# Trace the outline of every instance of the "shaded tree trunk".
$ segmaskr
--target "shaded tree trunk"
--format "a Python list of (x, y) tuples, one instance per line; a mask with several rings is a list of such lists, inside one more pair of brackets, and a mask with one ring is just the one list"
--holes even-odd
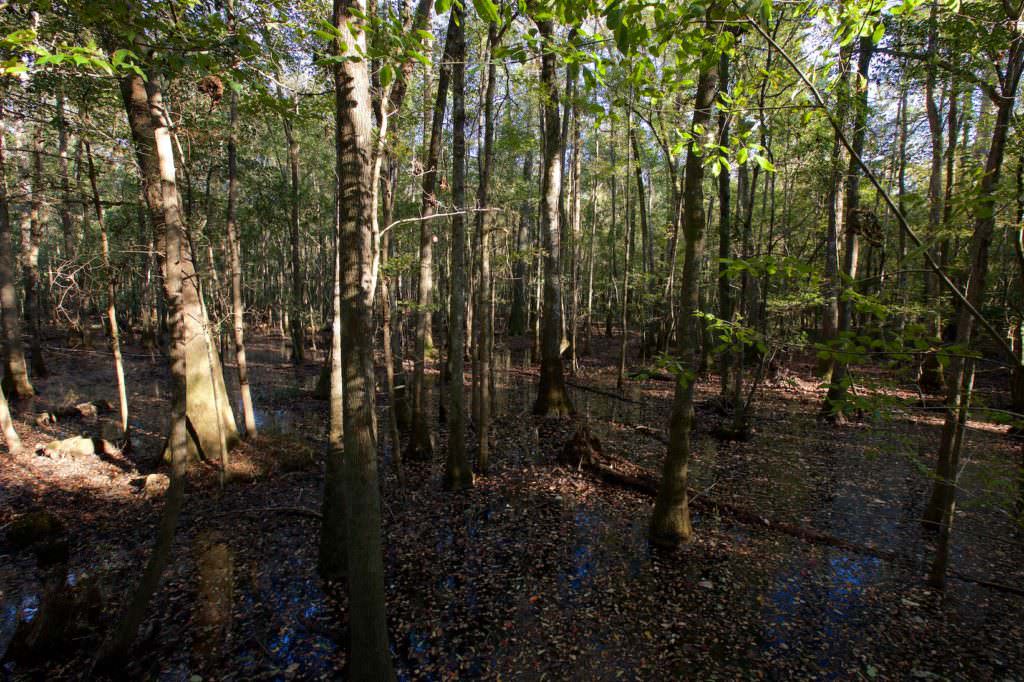
[[(681, 352), (681, 367), (675, 382), (675, 390), (669, 428), (669, 442), (662, 470), (662, 477), (651, 518), (650, 533), (651, 541), (656, 545), (670, 547), (689, 541), (692, 535), (687, 488), (693, 418), (694, 383), (699, 369), (701, 328), (695, 315), (700, 305), (699, 277), (701, 256), (704, 244), (705, 220), (703, 181), (704, 175), (703, 160), (696, 148), (696, 142), (691, 139), (686, 160), (683, 197), (684, 208), (682, 225), (685, 245), (682, 279)], [(702, 137), (696, 131), (708, 128), (718, 82), (717, 64), (703, 68), (699, 74), (691, 129), (695, 141)]]
[(15, 253), (11, 228), (10, 215), (5, 168), (5, 129), (2, 105), (4, 92), (0, 89), (0, 306), (2, 310), (0, 321), (2, 323), (4, 372), (2, 390), (13, 399), (30, 397), (34, 395), (34, 390), (29, 378), (21, 337), (21, 321), (15, 281)]
[[(860, 38), (858, 60), (858, 89), (854, 107), (853, 153), (851, 157), (847, 178), (845, 209), (845, 245), (843, 261), (843, 285), (840, 290), (845, 292), (854, 290), (858, 267), (859, 251), (859, 225), (861, 219), (859, 196), (861, 170), (854, 157), (862, 157), (867, 127), (869, 70), (875, 48), (872, 37)], [(834, 365), (828, 392), (822, 410), (831, 420), (842, 420), (844, 404), (850, 380), (846, 361), (836, 361)], [(841, 344), (844, 336), (852, 332), (854, 301), (843, 294), (838, 302), (839, 314), (838, 334)]]
[(448, 437), (444, 485), (447, 490), (460, 490), (473, 485), (473, 473), (466, 455), (466, 434), (464, 364), (466, 335), (466, 313), (468, 282), (466, 258), (465, 182), (466, 162), (465, 133), (465, 15), (459, 4), (452, 4), (450, 20), (456, 24), (456, 31), (451, 35), (452, 87), (452, 201), (455, 214), (452, 218), (451, 265), (451, 290), (448, 329), (449, 334), (448, 349), (451, 377), (447, 417)]
[[(388, 642), (381, 535), (381, 518), (374, 411), (375, 391), (373, 367), (372, 300), (373, 236), (372, 232), (373, 174), (371, 155), (373, 140), (372, 112), (367, 62), (360, 57), (334, 63), (333, 68), (336, 103), (336, 145), (338, 184), (338, 237), (340, 301), (340, 327), (345, 331), (340, 351), (343, 380), (344, 460), (332, 473), (342, 473), (349, 603), (351, 679), (389, 681), (395, 678)], [(364, 1), (334, 0), (333, 17), (339, 35), (352, 36), (338, 51), (343, 58), (365, 54), (366, 38), (356, 14), (366, 14)], [(335, 485), (332, 494), (343, 492)]]
[[(991, 142), (974, 209), (974, 231), (970, 246), (970, 269), (965, 298), (970, 305), (960, 305), (957, 309), (956, 342), (968, 348), (972, 341), (974, 319), (970, 307), (979, 310), (984, 298), (988, 269), (988, 255), (995, 228), (996, 198), (1015, 100), (1024, 64), (1024, 35), (1017, 32), (1007, 52), (1006, 64), (1002, 71), (996, 115), (991, 135)], [(925, 525), (939, 530), (936, 554), (927, 581), (935, 587), (944, 587), (949, 558), (949, 548), (956, 501), (956, 484), (959, 467), (960, 443), (973, 380), (973, 363), (966, 362), (960, 353), (950, 360), (945, 419), (936, 463), (934, 484), (924, 514)]]
[(561, 356), (562, 320), (560, 299), (561, 279), (559, 212), (559, 197), (562, 189), (561, 166), (561, 136), (559, 116), (559, 95), (556, 71), (557, 57), (549, 45), (554, 33), (554, 23), (552, 19), (535, 20), (543, 43), (541, 74), (541, 85), (544, 92), (544, 147), (542, 193), (540, 205), (541, 231), (545, 245), (542, 348), (541, 368), (537, 398), (533, 407), (534, 414), (562, 416), (574, 412), (564, 381), (564, 373)]

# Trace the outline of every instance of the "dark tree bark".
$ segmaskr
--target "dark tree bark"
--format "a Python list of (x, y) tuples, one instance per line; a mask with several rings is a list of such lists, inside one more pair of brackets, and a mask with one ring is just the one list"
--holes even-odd
[[(533, 219), (533, 204), (528, 198), (520, 206), (518, 228), (516, 238), (516, 259), (513, 265), (513, 293), (508, 329), (509, 336), (521, 336), (527, 333), (529, 318), (529, 298), (527, 276), (528, 272), (531, 226)], [(529, 151), (524, 159), (522, 177), (524, 187), (530, 187), (532, 183), (533, 152)]]
[(554, 31), (553, 19), (535, 20), (542, 42), (541, 86), (544, 92), (544, 135), (542, 195), (540, 204), (541, 230), (545, 245), (542, 349), (541, 368), (537, 399), (533, 407), (534, 414), (562, 416), (575, 412), (565, 385), (561, 355), (562, 319), (560, 299), (561, 277), (559, 210), (559, 198), (562, 189), (561, 166), (561, 148), (562, 144), (559, 114), (559, 94), (556, 70), (557, 57), (550, 45)]
[(34, 395), (34, 390), (29, 378), (21, 337), (21, 320), (16, 289), (15, 256), (11, 226), (5, 167), (5, 129), (2, 106), (4, 93), (0, 89), (0, 305), (2, 309), (0, 319), (2, 323), (4, 372), (2, 390), (13, 399), (30, 397)]
[(466, 341), (466, 313), (468, 281), (466, 258), (465, 182), (466, 164), (465, 119), (465, 15), (459, 4), (454, 3), (451, 10), (451, 20), (457, 27), (451, 36), (452, 84), (452, 199), (455, 214), (452, 219), (451, 264), (451, 279), (452, 283), (448, 324), (449, 337), (448, 348), (451, 376), (447, 417), (448, 437), (444, 487), (449, 490), (460, 490), (473, 485), (473, 473), (466, 454), (466, 442), (464, 360)]
[[(1012, 43), (1006, 53), (1006, 62), (1002, 68), (994, 123), (991, 134), (991, 142), (974, 209), (974, 230), (970, 245), (970, 269), (965, 297), (969, 305), (959, 305), (957, 311), (956, 338), (958, 345), (969, 346), (972, 342), (974, 318), (971, 308), (979, 310), (983, 301), (987, 282), (989, 249), (995, 229), (996, 213), (996, 191), (998, 187), (1010, 129), (1012, 114), (1024, 65), (1024, 34), (1014, 30)], [(949, 558), (949, 547), (955, 510), (960, 448), (967, 409), (973, 384), (973, 363), (965, 361), (961, 354), (956, 354), (950, 361), (945, 419), (936, 464), (934, 484), (924, 514), (925, 523), (932, 528), (938, 527), (939, 533), (936, 555), (928, 576), (928, 582), (935, 587), (944, 587)], [(1009, 23), (1014, 26), (1021, 18), (1019, 11), (1015, 17), (1007, 17)]]
[[(690, 442), (693, 420), (694, 383), (699, 369), (701, 328), (695, 315), (700, 305), (699, 274), (706, 227), (703, 184), (704, 174), (703, 161), (696, 143), (691, 139), (687, 153), (683, 194), (684, 207), (682, 224), (685, 246), (682, 280), (681, 349), (681, 371), (676, 378), (668, 446), (651, 521), (650, 534), (653, 543), (660, 546), (671, 547), (690, 540), (692, 536), (687, 487), (691, 446)], [(695, 131), (708, 128), (718, 83), (717, 63), (703, 68), (699, 74), (691, 130), (695, 139), (702, 137)]]
[[(336, 164), (338, 180), (338, 238), (340, 301), (340, 326), (343, 331), (340, 356), (343, 379), (344, 461), (333, 466), (334, 475), (340, 471), (343, 485), (329, 488), (332, 495), (343, 495), (349, 601), (351, 679), (388, 681), (395, 678), (389, 647), (385, 603), (380, 504), (374, 412), (375, 388), (373, 368), (372, 297), (373, 238), (372, 230), (373, 184), (373, 120), (367, 61), (356, 56), (365, 53), (366, 37), (357, 15), (366, 15), (364, 0), (334, 0), (333, 20), (340, 35), (352, 37), (337, 52), (348, 59), (334, 63), (333, 70), (336, 102)], [(333, 459), (341, 453), (331, 452)]]
[[(867, 129), (869, 70), (875, 47), (872, 37), (860, 38), (858, 58), (858, 89), (854, 107), (854, 124), (852, 146), (854, 153), (851, 157), (847, 176), (845, 210), (845, 245), (843, 261), (843, 292), (852, 291), (856, 280), (859, 258), (859, 237), (860, 207), (859, 194), (861, 171), (855, 157), (862, 156)], [(823, 413), (832, 420), (841, 420), (844, 410), (844, 404), (850, 379), (846, 362), (835, 362), (828, 392), (822, 407)], [(839, 321), (838, 334), (840, 338), (852, 331), (854, 302), (847, 296), (841, 296), (838, 306), (839, 310)]]

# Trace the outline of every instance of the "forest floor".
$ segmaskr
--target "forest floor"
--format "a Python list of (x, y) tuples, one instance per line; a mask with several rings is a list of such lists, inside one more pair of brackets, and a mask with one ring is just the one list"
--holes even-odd
[[(431, 463), (404, 463), (405, 486), (398, 487), (386, 438), (382, 438), (381, 470), (390, 636), (400, 679), (930, 679), (1017, 680), (1024, 676), (1024, 597), (952, 577), (944, 595), (922, 585), (933, 548), (920, 527), (942, 412), (909, 406), (917, 394), (907, 388), (889, 390), (898, 400), (845, 426), (831, 427), (816, 419), (821, 393), (806, 364), (790, 358), (782, 375), (765, 384), (754, 399), (753, 436), (748, 442), (720, 442), (710, 435), (717, 417), (708, 406), (699, 410), (691, 481), (704, 502), (694, 508), (695, 541), (674, 553), (654, 552), (645, 540), (652, 499), (555, 464), (555, 455), (584, 421), (607, 453), (655, 475), (662, 460), (673, 384), (656, 379), (631, 380), (621, 397), (614, 397), (618, 340), (594, 336), (594, 355), (583, 358), (577, 375), (570, 390), (579, 414), (573, 421), (531, 417), (537, 373), (519, 343), (499, 344), (492, 468), (468, 493), (442, 492), (444, 433)], [(253, 338), (250, 354), (260, 437), (233, 452), (234, 479), (222, 489), (212, 466), (194, 466), (170, 568), (151, 606), (140, 644), (123, 664), (123, 677), (164, 680), (335, 679), (345, 664), (345, 598), (337, 586), (324, 586), (316, 575), (318, 519), (322, 480), (328, 406), (310, 396), (320, 365), (290, 366), (282, 337)], [(126, 358), (134, 440), (132, 452), (70, 458), (36, 453), (37, 446), (86, 431), (96, 436), (109, 416), (37, 426), (37, 414), (86, 400), (117, 400), (108, 354), (63, 349), (55, 338), (46, 353), (52, 377), (36, 381), (40, 396), (14, 405), (16, 425), (27, 447), (0, 465), (0, 529), (7, 530), (33, 509), (53, 512), (66, 526), (68, 558), (53, 562), (0, 538), (0, 653), (40, 614), (53, 591), (91, 591), (92, 616), (36, 660), (7, 660), (0, 669), (2, 679), (81, 679), (100, 638), (134, 586), (149, 553), (163, 500), (159, 462), (168, 410), (167, 362), (130, 346)], [(994, 423), (969, 423), (951, 565), (958, 575), (1018, 588), (1024, 586), (1024, 545), (1010, 515), (1019, 447)], [(197, 559), (212, 542), (227, 545), (230, 615), (223, 634), (197, 626), (211, 597), (199, 587)], [(842, 550), (780, 532), (777, 522), (813, 529), (870, 549)], [(728, 513), (727, 504), (754, 511), (766, 523), (747, 523)], [(712, 376), (697, 386), (705, 406), (718, 390)]]

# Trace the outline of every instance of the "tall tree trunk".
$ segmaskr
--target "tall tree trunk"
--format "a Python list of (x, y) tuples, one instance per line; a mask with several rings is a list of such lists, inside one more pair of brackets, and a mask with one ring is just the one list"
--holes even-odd
[(556, 70), (557, 57), (550, 45), (554, 32), (554, 23), (552, 19), (535, 20), (542, 42), (541, 84), (544, 94), (544, 141), (542, 195), (540, 204), (541, 230), (545, 245), (542, 349), (541, 368), (537, 399), (533, 407), (534, 414), (562, 416), (574, 412), (564, 381), (564, 373), (561, 356), (562, 325), (561, 304), (561, 274), (559, 212), (559, 199), (562, 189), (561, 166), (561, 150), (562, 144), (559, 115), (559, 94)]
[[(862, 219), (859, 205), (860, 169), (855, 157), (862, 156), (867, 129), (869, 70), (875, 47), (871, 36), (860, 38), (858, 60), (858, 89), (854, 107), (853, 152), (851, 156), (847, 178), (845, 209), (845, 245), (843, 263), (843, 285), (840, 290), (845, 292), (854, 290), (858, 266), (859, 248), (859, 223)], [(837, 421), (843, 419), (844, 403), (850, 380), (846, 361), (836, 361), (834, 366), (828, 392), (822, 407), (823, 411), (829, 418)], [(841, 294), (839, 302), (839, 321), (838, 334), (841, 339), (852, 330), (854, 301), (850, 297)]]
[[(734, 310), (727, 260), (732, 258), (732, 230), (731, 221), (730, 172), (727, 168), (720, 170), (718, 178), (719, 213), (719, 255), (718, 273), (719, 318), (727, 323), (732, 323)], [(720, 100), (724, 107), (718, 112), (718, 144), (728, 149), (730, 130), (730, 112), (726, 109), (727, 100), (720, 95), (727, 94), (729, 87), (729, 55), (723, 52), (719, 58)], [(729, 380), (734, 358), (733, 354), (723, 349), (719, 356), (720, 392), (723, 397), (730, 395)], [(739, 409), (739, 405), (733, 405), (734, 409)]]
[(452, 37), (457, 28), (450, 16), (446, 36), (446, 42), (441, 61), (435, 102), (433, 110), (430, 137), (425, 166), (423, 171), (421, 205), (419, 281), (416, 312), (416, 330), (413, 387), (413, 429), (406, 453), (409, 459), (426, 460), (431, 459), (433, 448), (429, 410), (430, 398), (425, 379), (426, 360), (433, 347), (431, 328), (433, 297), (433, 248), (434, 234), (431, 220), (437, 205), (437, 170), (442, 140), (447, 96), (452, 67), (451, 62)]
[(372, 222), (373, 169), (371, 159), (373, 140), (372, 111), (367, 61), (357, 56), (365, 53), (367, 39), (356, 15), (366, 15), (364, 0), (335, 0), (333, 16), (338, 33), (349, 38), (338, 48), (339, 56), (350, 58), (334, 63), (333, 71), (336, 100), (336, 146), (338, 183), (338, 243), (341, 297), (340, 322), (344, 332), (340, 353), (343, 378), (344, 456), (340, 468), (344, 484), (342, 492), (336, 485), (332, 493), (342, 493), (346, 528), (351, 662), (349, 672), (350, 679), (390, 681), (395, 678), (388, 642), (381, 533), (381, 519), (374, 412), (375, 390), (373, 367), (372, 298), (373, 239)]
[[(990, 146), (974, 209), (974, 231), (970, 246), (970, 268), (965, 298), (970, 305), (960, 305), (957, 309), (956, 342), (968, 348), (972, 341), (974, 319), (971, 309), (978, 310), (983, 303), (987, 278), (989, 249), (995, 228), (996, 216), (996, 197), (1013, 110), (1024, 64), (1024, 35), (1015, 32), (1003, 67)], [(934, 483), (923, 518), (928, 527), (938, 527), (939, 537), (935, 559), (929, 573), (928, 582), (937, 588), (944, 585), (949, 556), (949, 547), (956, 502), (956, 486), (963, 427), (963, 413), (968, 408), (974, 369), (958, 354), (950, 360), (945, 420), (937, 458)], [(1019, 11), (1017, 17), (1007, 17), (1012, 26), (1021, 19)]]
[[(294, 364), (301, 365), (304, 361), (305, 344), (304, 333), (304, 325), (302, 321), (304, 304), (303, 295), (303, 281), (301, 257), (300, 208), (299, 143), (294, 133), (292, 121), (286, 117), (283, 124), (288, 150), (290, 177), (290, 239), (291, 273), (292, 277), (290, 303), (290, 328), (292, 345), (291, 359)], [(295, 114), (297, 114), (298, 104), (296, 99)]]
[(32, 375), (37, 378), (47, 377), (48, 373), (42, 351), (42, 327), (41, 318), (39, 256), (43, 226), (43, 174), (42, 170), (43, 136), (42, 125), (35, 127), (32, 139), (32, 174), (31, 205), (22, 229), (22, 258), (25, 318), (28, 324), (30, 337)]
[(171, 331), (170, 355), (171, 383), (171, 424), (167, 443), (171, 458), (170, 482), (158, 526), (155, 545), (137, 586), (117, 625), (101, 647), (97, 658), (99, 663), (113, 668), (120, 665), (135, 639), (151, 598), (158, 588), (163, 571), (169, 561), (179, 516), (184, 503), (189, 442), (187, 433), (188, 347), (184, 293), (185, 281), (192, 269), (176, 181), (173, 149), (157, 75), (151, 71), (147, 83), (138, 75), (125, 76), (121, 81), (121, 89), (142, 173), (144, 189), (154, 227), (160, 231), (164, 257), (164, 289)]
[[(630, 273), (634, 238), (634, 223), (635, 213), (630, 190), (629, 171), (632, 164), (632, 149), (629, 138), (627, 140), (624, 209), (626, 221), (624, 246), (623, 251), (623, 262), (621, 308), (621, 330), (617, 379), (617, 390), (623, 391), (625, 379), (628, 334), (630, 284), (629, 277)], [(630, 96), (629, 108), (626, 119), (627, 138), (633, 135), (633, 122), (632, 99)]]
[[(843, 229), (844, 209), (844, 194), (843, 190), (844, 174), (842, 170), (842, 149), (839, 131), (835, 131), (831, 156), (831, 172), (828, 195), (828, 224), (825, 243), (825, 262), (822, 286), (822, 312), (821, 343), (829, 348), (819, 361), (816, 373), (823, 382), (831, 383), (835, 365), (834, 354), (837, 341), (840, 315), (839, 304), (841, 289), (839, 270), (839, 235)], [(837, 118), (841, 127), (845, 125), (848, 106), (848, 73), (851, 48), (847, 47), (840, 50), (839, 66), (840, 72), (837, 89), (838, 107)]]
[(681, 366), (676, 382), (670, 425), (669, 441), (650, 526), (651, 541), (656, 545), (671, 547), (690, 540), (692, 533), (688, 502), (688, 467), (691, 455), (691, 433), (693, 421), (694, 384), (699, 370), (701, 328), (696, 317), (700, 304), (699, 278), (705, 231), (705, 217), (703, 183), (704, 175), (703, 158), (697, 148), (697, 141), (702, 139), (699, 130), (708, 128), (718, 82), (717, 63), (703, 68), (699, 73), (691, 131), (693, 135), (687, 153), (683, 194), (684, 210), (682, 223), (685, 245), (682, 279)]
[(237, 93), (232, 89), (230, 94), (228, 154), (228, 188), (226, 228), (230, 261), (231, 293), (232, 299), (232, 326), (233, 338), (242, 404), (243, 417), (246, 437), (252, 439), (257, 435), (257, 428), (249, 381), (245, 342), (244, 304), (242, 289), (242, 273), (240, 240), (236, 224), (237, 204)]
[(119, 411), (121, 432), (126, 441), (130, 438), (128, 423), (128, 402), (124, 367), (122, 358), (120, 336), (116, 311), (116, 297), (115, 272), (111, 264), (109, 242), (90, 144), (87, 140), (83, 142), (86, 156), (94, 210), (100, 230), (102, 261), (107, 280), (107, 315), (110, 332), (110, 342), (114, 361), (119, 400)]
[(478, 213), (474, 216), (480, 255), (479, 302), (477, 315), (479, 332), (477, 343), (478, 363), (477, 438), (477, 469), (483, 474), (489, 469), (490, 422), (491, 394), (490, 387), (491, 359), (491, 348), (493, 341), (493, 318), (491, 309), (493, 294), (491, 275), (491, 220), (489, 211), (489, 195), (494, 156), (494, 130), (493, 109), (496, 80), (496, 64), (492, 58), (499, 39), (498, 28), (494, 22), (488, 25), (488, 55), (487, 74), (483, 97), (483, 117), (484, 121), (483, 158), (477, 194)]
[[(220, 452), (222, 434), (229, 448), (237, 442), (238, 435), (224, 384), (222, 371), (215, 354), (208, 353), (208, 325), (201, 299), (198, 280), (175, 185), (167, 190), (173, 192), (174, 211), (165, 211), (160, 176), (162, 164), (174, 167), (173, 150), (169, 138), (166, 148), (157, 144), (159, 135), (164, 135), (169, 127), (166, 122), (153, 116), (165, 116), (160, 85), (155, 78), (144, 82), (138, 75), (122, 79), (121, 86), (152, 223), (157, 233), (179, 231), (184, 235), (181, 247), (182, 281), (180, 295), (185, 331), (185, 344), (187, 383), (187, 418), (190, 423), (188, 445), (192, 456)], [(172, 459), (175, 453), (169, 441), (167, 453)], [(173, 220), (178, 224), (164, 225), (168, 220)]]
[(4, 92), (0, 88), (0, 306), (2, 310), (0, 320), (2, 324), (4, 373), (2, 387), (3, 392), (13, 399), (30, 397), (34, 395), (34, 390), (29, 378), (23, 348), (21, 334), (21, 321), (15, 281), (15, 254), (11, 229), (10, 216), (5, 168), (5, 129), (3, 111)]
[[(520, 206), (518, 228), (516, 238), (516, 255), (513, 264), (513, 294), (508, 327), (508, 336), (523, 336), (528, 330), (529, 314), (528, 265), (531, 258), (530, 247), (531, 224), (533, 217), (533, 205), (531, 199), (525, 199)], [(522, 177), (524, 187), (530, 188), (532, 184), (533, 154), (532, 149), (524, 159)]]
[(465, 318), (467, 301), (468, 277), (466, 258), (465, 182), (466, 162), (465, 133), (465, 14), (458, 3), (452, 5), (451, 20), (456, 24), (451, 51), (452, 69), (452, 199), (455, 214), (452, 218), (450, 311), (448, 322), (449, 341), (448, 350), (451, 373), (451, 386), (449, 392), (449, 407), (447, 415), (448, 437), (444, 487), (449, 490), (460, 490), (473, 485), (473, 472), (466, 455), (465, 430), (466, 432), (464, 365), (466, 334)]

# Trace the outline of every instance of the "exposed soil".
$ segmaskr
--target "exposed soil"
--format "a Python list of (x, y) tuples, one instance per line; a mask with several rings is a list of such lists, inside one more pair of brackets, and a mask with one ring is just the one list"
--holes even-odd
[[(673, 384), (659, 379), (631, 380), (621, 400), (613, 397), (618, 339), (594, 338), (594, 355), (584, 358), (573, 383), (599, 391), (569, 388), (579, 414), (575, 421), (531, 417), (536, 373), (518, 339), (499, 352), (492, 470), (467, 493), (442, 492), (443, 427), (434, 463), (405, 463), (406, 486), (396, 486), (390, 444), (382, 437), (381, 462), (390, 636), (400, 679), (782, 679), (923, 678), (1021, 679), (1024, 663), (1024, 597), (953, 578), (943, 595), (922, 586), (932, 549), (920, 525), (942, 413), (912, 406), (918, 394), (895, 380), (885, 388), (893, 402), (843, 427), (827, 426), (816, 419), (821, 393), (806, 364), (790, 358), (781, 376), (767, 383), (754, 401), (753, 436), (748, 442), (720, 442), (710, 435), (721, 418), (712, 407), (718, 379), (701, 380), (692, 486), (705, 498), (751, 509), (771, 520), (809, 528), (901, 556), (899, 562), (807, 542), (703, 505), (695, 514), (695, 541), (675, 553), (655, 553), (645, 540), (651, 498), (599, 482), (584, 471), (554, 463), (582, 420), (607, 453), (655, 475), (662, 460)], [(289, 366), (285, 339), (264, 335), (249, 350), (261, 435), (233, 453), (234, 480), (222, 489), (211, 465), (194, 466), (172, 565), (153, 604), (140, 642), (121, 672), (132, 679), (335, 679), (345, 668), (346, 621), (343, 589), (321, 583), (316, 574), (317, 518), (320, 502), (328, 407), (311, 397), (319, 365)], [(130, 347), (126, 356), (134, 438), (132, 451), (75, 458), (34, 454), (38, 445), (84, 432), (98, 437), (109, 415), (36, 426), (36, 415), (81, 401), (117, 400), (109, 355), (48, 347), (51, 378), (37, 381), (40, 397), (13, 405), (26, 450), (15, 458), (4, 453), (0, 475), (0, 652), (8, 648), (20, 624), (37, 618), (48, 589), (99, 586), (100, 612), (37, 660), (6, 661), (2, 675), (12, 679), (76, 679), (84, 676), (101, 637), (135, 584), (152, 544), (162, 499), (160, 454), (168, 409), (165, 361)], [(951, 567), (961, 576), (1024, 588), (1024, 545), (1012, 518), (1019, 447), (994, 423), (969, 423)], [(232, 565), (231, 624), (223, 642), (199, 626), (197, 556), (210, 531), (228, 546)], [(34, 509), (50, 511), (66, 525), (67, 559), (48, 560), (37, 550), (10, 542), (8, 528)], [(879, 369), (861, 382), (862, 393), (891, 375)]]

